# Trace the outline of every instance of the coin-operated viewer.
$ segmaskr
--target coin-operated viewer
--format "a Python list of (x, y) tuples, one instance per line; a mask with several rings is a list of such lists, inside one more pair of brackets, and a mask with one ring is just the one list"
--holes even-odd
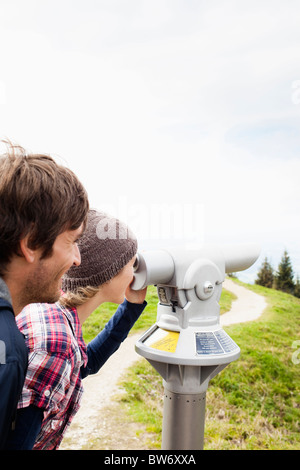
[(164, 390), (162, 449), (168, 450), (193, 449), (203, 449), (204, 435), (206, 391), (210, 380), (240, 356), (240, 349), (220, 325), (220, 308), (219, 303), (225, 274), (244, 270), (250, 267), (258, 258), (261, 249), (256, 245), (234, 245), (230, 246), (205, 246), (193, 251), (180, 249), (147, 251), (138, 253), (134, 269), (134, 280), (131, 288), (138, 290), (150, 285), (156, 285), (159, 301), (157, 309), (157, 322), (136, 342), (136, 351), (148, 360), (163, 378)]

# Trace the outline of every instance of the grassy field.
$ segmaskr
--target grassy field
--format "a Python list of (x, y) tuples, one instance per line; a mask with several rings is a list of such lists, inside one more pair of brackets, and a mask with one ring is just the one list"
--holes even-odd
[(300, 364), (294, 364), (293, 357), (294, 351), (293, 342), (300, 339), (300, 301), (291, 295), (258, 286), (246, 286), (251, 290), (265, 296), (268, 302), (268, 307), (259, 321), (232, 326), (226, 329), (229, 334), (239, 345), (242, 351), (240, 359), (230, 365), (211, 382), (207, 396), (206, 449), (300, 449)]
[[(205, 440), (205, 449), (300, 449), (299, 437), (300, 425), (300, 364), (296, 364), (294, 342), (300, 339), (300, 300), (281, 292), (256, 286), (245, 286), (266, 297), (269, 306), (258, 321), (227, 327), (226, 330), (240, 347), (242, 352), (239, 360), (232, 363), (210, 382), (207, 394)], [(149, 364), (142, 358), (127, 373), (122, 382), (125, 393), (120, 398), (120, 407), (130, 420), (143, 425), (149, 435), (149, 449), (161, 448), (162, 400), (162, 379)], [(84, 326), (84, 338), (89, 341), (99, 330), (115, 310), (115, 305), (108, 305), (95, 312)], [(157, 299), (155, 288), (150, 287), (147, 296), (148, 305), (146, 311), (135, 325), (134, 331), (142, 331), (155, 322)], [(233, 295), (223, 290), (220, 304), (222, 313), (229, 309)]]

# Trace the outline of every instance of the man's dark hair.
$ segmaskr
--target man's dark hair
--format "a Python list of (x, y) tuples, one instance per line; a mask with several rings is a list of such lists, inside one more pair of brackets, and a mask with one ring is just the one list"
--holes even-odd
[(14, 255), (20, 255), (19, 241), (28, 235), (28, 244), (31, 249), (42, 248), (42, 259), (51, 256), (53, 245), (57, 236), (66, 230), (76, 230), (83, 222), (85, 226), (89, 207), (87, 194), (83, 186), (73, 172), (69, 169), (56, 163), (51, 156), (40, 154), (27, 154), (25, 149), (8, 141), (4, 141), (7, 146), (7, 153), (0, 157), (0, 276), (4, 274), (6, 266)]

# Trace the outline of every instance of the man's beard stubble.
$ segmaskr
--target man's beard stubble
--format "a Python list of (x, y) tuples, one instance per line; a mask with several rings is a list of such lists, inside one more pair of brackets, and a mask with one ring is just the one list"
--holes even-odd
[(23, 293), (23, 306), (27, 305), (31, 303), (53, 303), (57, 302), (61, 294), (60, 290), (60, 286), (61, 272), (57, 273), (59, 272), (54, 268), (51, 272), (49, 269), (45, 269), (43, 261), (40, 261), (40, 265), (31, 276), (26, 279), (26, 281)]

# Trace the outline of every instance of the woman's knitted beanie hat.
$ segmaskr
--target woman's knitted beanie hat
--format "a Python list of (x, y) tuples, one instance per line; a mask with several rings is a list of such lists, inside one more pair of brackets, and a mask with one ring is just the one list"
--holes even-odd
[(127, 226), (119, 220), (105, 213), (94, 210), (90, 210), (88, 214), (87, 226), (85, 231), (78, 243), (81, 256), (81, 264), (78, 266), (73, 265), (63, 277), (62, 290), (65, 291), (77, 292), (78, 288), (88, 286), (97, 287), (108, 281), (118, 274), (121, 270), (133, 257), (137, 251), (137, 241), (135, 237)]

